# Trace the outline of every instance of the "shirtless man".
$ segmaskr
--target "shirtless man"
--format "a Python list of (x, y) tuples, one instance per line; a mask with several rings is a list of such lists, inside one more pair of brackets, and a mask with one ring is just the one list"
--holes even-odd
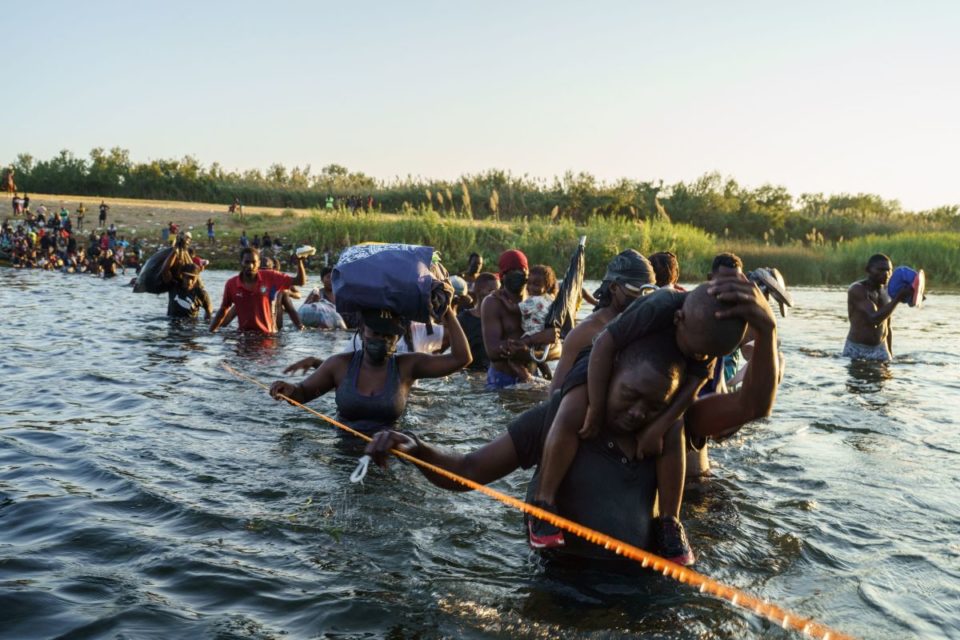
[(633, 249), (627, 249), (613, 258), (608, 265), (606, 273), (600, 287), (595, 293), (597, 300), (595, 311), (587, 318), (568, 333), (564, 339), (562, 355), (553, 374), (550, 390), (552, 392), (562, 388), (567, 374), (582, 350), (592, 344), (595, 337), (617, 316), (621, 313), (638, 297), (656, 290), (654, 284), (654, 269), (646, 258)]
[(481, 255), (475, 252), (470, 253), (467, 270), (460, 275), (468, 284), (468, 289), (469, 293), (473, 293), (476, 280), (478, 276), (482, 271), (483, 265), (483, 259)]
[(891, 299), (887, 292), (886, 287), (893, 269), (891, 260), (884, 254), (875, 254), (869, 259), (865, 269), (867, 277), (852, 284), (847, 293), (850, 328), (843, 351), (843, 356), (859, 360), (890, 361), (893, 355), (892, 338), (891, 315), (899, 303), (910, 298), (913, 291), (911, 287), (904, 287), (895, 298)]
[(484, 272), (478, 275), (473, 286), (472, 293), (475, 303), (469, 308), (463, 308), (458, 312), (457, 317), (467, 337), (473, 357), (473, 361), (469, 368), (476, 371), (487, 371), (490, 363), (485, 350), (483, 340), (482, 323), (480, 311), (484, 299), (499, 288), (500, 284), (496, 274)]
[(482, 303), (481, 314), (484, 348), (490, 360), (487, 376), (487, 389), (492, 390), (509, 387), (530, 380), (532, 373), (529, 350), (532, 345), (539, 344), (549, 345), (556, 341), (559, 332), (552, 328), (530, 336), (524, 336), (521, 314), (518, 305), (526, 296), (526, 285), (529, 269), (526, 256), (520, 250), (508, 250), (501, 255), (498, 261), (502, 288), (487, 296)]

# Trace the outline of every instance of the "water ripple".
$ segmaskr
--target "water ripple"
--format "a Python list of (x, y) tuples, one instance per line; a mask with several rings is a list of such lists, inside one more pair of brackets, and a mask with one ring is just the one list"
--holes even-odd
[[(346, 481), (362, 449), (311, 416), (294, 410), (222, 371), (225, 362), (265, 382), (279, 378), (283, 366), (306, 355), (328, 355), (342, 349), (350, 336), (334, 332), (287, 332), (274, 339), (251, 339), (231, 330), (212, 336), (197, 325), (170, 323), (162, 316), (166, 301), (92, 278), (0, 270), (0, 303), (18, 310), (8, 319), (0, 425), (0, 638), (210, 637), (215, 638), (358, 637), (787, 638), (787, 633), (652, 574), (624, 576), (540, 565), (526, 548), (521, 517), (478, 495), (440, 492), (406, 464), (371, 472), (362, 487)], [(853, 365), (838, 356), (846, 329), (843, 293), (840, 289), (797, 289), (797, 312), (780, 322), (788, 368), (775, 413), (713, 450), (714, 477), (688, 487), (683, 516), (699, 559), (698, 570), (865, 638), (960, 637), (960, 516), (953, 500), (960, 477), (960, 449), (955, 444), (960, 380), (950, 374), (960, 356), (960, 330), (937, 314), (960, 315), (960, 296), (937, 296), (937, 311), (897, 310), (897, 361), (890, 365)], [(510, 420), (545, 395), (542, 388), (488, 395), (481, 375), (461, 374), (416, 385), (404, 424), (429, 440), (467, 451), (501, 434)], [(494, 484), (501, 491), (522, 496), (530, 474), (517, 473)], [(211, 292), (218, 292), (229, 273), (204, 274)], [(104, 303), (123, 312), (104, 330)], [(53, 300), (75, 300), (69, 315), (56, 314)], [(320, 412), (336, 412), (330, 397), (312, 403)]]

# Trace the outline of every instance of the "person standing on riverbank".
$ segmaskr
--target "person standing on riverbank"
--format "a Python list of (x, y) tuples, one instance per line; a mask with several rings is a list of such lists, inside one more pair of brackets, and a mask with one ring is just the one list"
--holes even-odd
[(288, 289), (292, 286), (301, 286), (308, 282), (303, 257), (297, 256), (297, 277), (271, 270), (260, 270), (260, 252), (253, 248), (245, 248), (241, 253), (241, 272), (225, 282), (222, 304), (210, 326), (210, 332), (216, 332), (224, 322), (227, 313), (231, 308), (235, 309), (240, 331), (256, 331), (268, 334), (277, 332), (273, 303), (279, 293)]
[(886, 287), (893, 269), (892, 261), (885, 254), (875, 254), (868, 260), (865, 270), (868, 276), (852, 284), (847, 293), (849, 329), (842, 355), (857, 360), (889, 361), (893, 358), (891, 316), (899, 303), (910, 298), (913, 292), (912, 287), (904, 287), (892, 300), (888, 294)]
[(107, 213), (110, 207), (102, 200), (99, 208), (98, 227), (102, 227), (106, 225)]

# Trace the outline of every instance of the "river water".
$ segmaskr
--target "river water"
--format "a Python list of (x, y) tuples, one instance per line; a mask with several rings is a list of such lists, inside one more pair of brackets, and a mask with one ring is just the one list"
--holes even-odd
[[(659, 576), (544, 572), (526, 547), (520, 515), (481, 495), (442, 492), (407, 465), (393, 464), (387, 473), (372, 469), (363, 486), (347, 482), (361, 449), (302, 410), (274, 402), (261, 390), (226, 373), (224, 363), (265, 382), (279, 378), (282, 367), (304, 356), (333, 354), (347, 341), (345, 333), (284, 332), (275, 338), (246, 340), (230, 329), (212, 336), (201, 326), (174, 326), (165, 318), (166, 298), (132, 294), (122, 280), (0, 269), (0, 308), (5, 310), (0, 428), (0, 638), (393, 638), (584, 637), (743, 638), (792, 637), (788, 633)], [(923, 310), (901, 308), (895, 313), (895, 364), (858, 366), (838, 357), (846, 330), (844, 290), (797, 288), (795, 311), (780, 323), (787, 370), (773, 416), (713, 450), (714, 477), (689, 489), (683, 512), (701, 572), (855, 635), (868, 638), (960, 637), (960, 445), (956, 436), (960, 411), (960, 296), (931, 294)], [(531, 390), (487, 394), (479, 377), (465, 374), (420, 383), (411, 396), (405, 424), (428, 440), (467, 450), (501, 434), (509, 420), (541, 397)], [(519, 471), (494, 486), (522, 498), (529, 473)], [(216, 302), (228, 272), (212, 272), (204, 276)], [(320, 412), (335, 412), (331, 396), (312, 403)]]

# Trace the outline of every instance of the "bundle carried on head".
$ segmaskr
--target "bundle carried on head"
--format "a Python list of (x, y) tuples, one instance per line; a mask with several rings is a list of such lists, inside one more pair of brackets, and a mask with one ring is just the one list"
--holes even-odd
[(449, 277), (432, 247), (401, 244), (379, 244), (369, 243), (350, 247), (343, 251), (332, 272), (332, 281), (338, 313), (356, 312), (368, 309), (388, 309), (407, 320), (426, 323), (439, 322), (449, 306), (454, 292), (448, 281)]
[(174, 248), (170, 247), (165, 247), (150, 257), (141, 269), (133, 290), (134, 293), (146, 293), (160, 294), (168, 292), (173, 287), (172, 283), (164, 283), (161, 276), (163, 264)]

